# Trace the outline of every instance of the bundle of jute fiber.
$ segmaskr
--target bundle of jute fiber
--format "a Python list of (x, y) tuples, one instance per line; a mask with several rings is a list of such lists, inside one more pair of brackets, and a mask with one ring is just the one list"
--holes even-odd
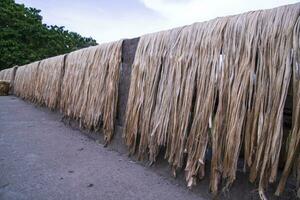
[(36, 80), (34, 97), (37, 104), (44, 105), (50, 109), (54, 109), (58, 108), (60, 100), (61, 92), (61, 85), (63, 77), (64, 71), (64, 62), (66, 55), (61, 55), (59, 56), (58, 56), (41, 60), (37, 71), (37, 76)]
[[(291, 62), (293, 67), (292, 77), (293, 89), (293, 98), (292, 129), (290, 135), (287, 158), (281, 179), (280, 180), (278, 187), (275, 194), (279, 195), (283, 192), (288, 177), (291, 171), (293, 166), (296, 166), (297, 172), (298, 185), (300, 181), (300, 67), (299, 69), (300, 63), (300, 18), (298, 17), (293, 33), (293, 40), (292, 47), (293, 51), (292, 58)], [(293, 163), (297, 162), (296, 165)], [(299, 188), (298, 189), (300, 192)]]
[(9, 82), (10, 78), (10, 70), (11, 72), (10, 67), (9, 69), (5, 69), (0, 71), (0, 80), (6, 80), (7, 81), (8, 80)]
[(60, 107), (62, 112), (69, 117), (79, 121), (81, 127), (96, 130), (102, 127), (104, 132), (104, 138), (107, 143), (112, 139), (116, 114), (116, 110), (118, 95), (118, 88), (121, 58), (121, 52), (122, 40), (119, 41), (113, 42), (92, 47), (73, 52), (67, 55), (65, 62), (65, 71), (62, 86)]
[(147, 157), (154, 162), (161, 148), (165, 146), (165, 157), (173, 168), (174, 172), (185, 165), (186, 177), (189, 186), (195, 185), (197, 177), (203, 178), (206, 155), (208, 144), (212, 150), (211, 167), (211, 180), (210, 187), (213, 193), (217, 192), (221, 182), (227, 188), (233, 183), (236, 178), (237, 165), (243, 141), (244, 147), (245, 168), (250, 170), (250, 181), (259, 181), (259, 191), (261, 198), (265, 198), (264, 190), (270, 182), (275, 182), (277, 175), (283, 132), (283, 110), (292, 71), (293, 60), (292, 55), (300, 47), (293, 45), (293, 37), (298, 34), (297, 23), (299, 17), (300, 3), (273, 9), (245, 13), (240, 15), (225, 17), (172, 30), (142, 36), (139, 43), (134, 61), (126, 115), (124, 134), (126, 143), (130, 148), (131, 153), (137, 152), (140, 158)]
[(15, 67), (10, 68), (2, 70), (1, 72), (0, 70), (0, 80), (7, 81), (9, 82), (9, 92), (12, 93), (13, 93), (13, 89), (15, 74), (17, 69), (16, 65)]
[[(150, 141), (148, 137), (150, 136), (151, 116), (153, 111), (158, 104), (161, 103), (160, 105), (163, 110), (157, 109), (157, 112), (169, 112), (167, 107), (162, 104), (167, 104), (171, 106), (170, 102), (165, 102), (171, 99), (164, 95), (163, 92), (168, 92), (163, 90), (158, 91), (158, 85), (160, 84), (171, 87), (171, 81), (169, 78), (171, 71), (171, 66), (164, 62), (164, 58), (166, 57), (166, 53), (170, 53), (169, 49), (170, 43), (175, 44), (180, 29), (176, 29), (174, 30), (161, 32), (154, 34), (143, 36), (139, 42), (132, 69), (132, 73), (127, 107), (125, 127), (125, 135), (124, 135), (126, 143), (130, 148), (130, 152), (134, 153), (138, 147), (139, 157), (142, 159), (145, 155), (148, 146), (147, 145)], [(156, 150), (154, 147), (152, 150), (153, 155), (150, 156), (153, 162), (155, 159)], [(162, 99), (156, 103), (154, 102), (158, 96)], [(140, 139), (140, 144), (137, 144), (138, 134)], [(162, 141), (167, 139), (163, 136)], [(160, 89), (164, 89), (162, 85)], [(168, 119), (160, 119), (164, 121)], [(158, 81), (162, 80), (161, 83)], [(168, 90), (170, 92), (174, 91)]]
[(16, 72), (14, 84), (14, 94), (26, 100), (33, 101), (34, 101), (35, 97), (35, 90), (37, 74), (38, 69), (39, 65), (40, 62), (38, 61), (19, 67), (18, 68)]
[(0, 80), (0, 96), (7, 96), (9, 93), (10, 83), (11, 82), (7, 81)]
[[(188, 185), (191, 186), (195, 181), (195, 175), (201, 170), (201, 176), (204, 176), (204, 167), (206, 147), (208, 140), (208, 124), (213, 111), (215, 95), (216, 71), (219, 65), (222, 45), (222, 33), (226, 24), (226, 20), (217, 20), (210, 22), (200, 23), (173, 30), (146, 35), (141, 38), (138, 46), (134, 63), (128, 101), (124, 134), (125, 140), (132, 153), (138, 148), (139, 158), (143, 158), (149, 151), (149, 157), (151, 162), (155, 161), (161, 146), (165, 146), (165, 157), (173, 167), (173, 173), (175, 174), (177, 168), (181, 168), (184, 164), (184, 154), (188, 153), (189, 157), (186, 167)], [(191, 128), (192, 119), (195, 120)], [(187, 140), (189, 145), (185, 145)], [(214, 37), (211, 39), (204, 38)], [(193, 144), (196, 141), (200, 142)]]
[(283, 111), (286, 98), (292, 70), (293, 35), (300, 12), (300, 3), (294, 5), (281, 7), (273, 10), (268, 10), (261, 13), (258, 22), (261, 22), (259, 34), (259, 39), (261, 40), (258, 44), (259, 51), (258, 54), (256, 68), (254, 72), (255, 76), (255, 85), (253, 88), (252, 105), (248, 105), (247, 114), (248, 119), (245, 125), (246, 129), (245, 150), (245, 158), (250, 169), (250, 181), (259, 180), (259, 190), (261, 198), (265, 198), (263, 190), (269, 183), (274, 183), (277, 177), (279, 157), (282, 143), (283, 130), (282, 126), (283, 116)]
[(0, 80), (8, 81), (12, 81), (14, 79), (15, 67), (6, 69), (0, 71)]

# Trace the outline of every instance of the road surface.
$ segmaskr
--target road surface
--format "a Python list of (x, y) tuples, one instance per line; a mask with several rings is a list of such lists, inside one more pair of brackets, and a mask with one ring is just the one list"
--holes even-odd
[(46, 200), (68, 199), (72, 200), (81, 199), (126, 200), (143, 199), (141, 200), (164, 199), (174, 200), (179, 199), (195, 199), (199, 200), (203, 199), (198, 195), (187, 190), (186, 188), (171, 182), (165, 178), (142, 166), (130, 160), (127, 156), (111, 151), (87, 137), (78, 131), (64, 125), (61, 121), (60, 115), (37, 107), (12, 96), (0, 97), (0, 200)]

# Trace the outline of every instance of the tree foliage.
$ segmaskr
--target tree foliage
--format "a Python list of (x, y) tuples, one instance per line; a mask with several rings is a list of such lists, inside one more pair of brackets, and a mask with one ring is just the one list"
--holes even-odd
[(15, 65), (22, 65), (49, 57), (70, 52), (82, 48), (95, 45), (98, 43), (92, 38), (87, 38), (83, 37), (77, 33), (65, 30), (63, 26), (49, 25), (51, 26), (42, 23), (42, 17), (40, 14), (41, 10), (35, 9), (37, 8), (26, 7), (22, 4), (15, 3), (14, 0), (1, 0), (0, 3), (0, 70), (11, 67)]

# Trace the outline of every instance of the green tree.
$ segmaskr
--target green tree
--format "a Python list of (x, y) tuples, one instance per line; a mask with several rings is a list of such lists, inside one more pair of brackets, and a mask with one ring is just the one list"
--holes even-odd
[(0, 70), (11, 67), (15, 65), (23, 65), (38, 60), (70, 52), (85, 47), (97, 45), (96, 41), (92, 38), (87, 38), (83, 37), (77, 33), (65, 30), (63, 26), (49, 25), (51, 26), (42, 23), (42, 17), (40, 14), (40, 10), (34, 8), (26, 7), (22, 4), (15, 3), (14, 0), (0, 0)]

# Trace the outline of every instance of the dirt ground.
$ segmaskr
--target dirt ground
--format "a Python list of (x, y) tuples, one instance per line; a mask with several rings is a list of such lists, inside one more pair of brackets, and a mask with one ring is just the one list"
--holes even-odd
[[(101, 142), (92, 139), (82, 132), (69, 126), (62, 122), (62, 116), (58, 113), (50, 111), (44, 108), (40, 108), (12, 96), (0, 97), (0, 200), (8, 200), (73, 199), (103, 199), (107, 200), (130, 199), (141, 199), (145, 200), (156, 199), (198, 199), (208, 199), (212, 198), (208, 190), (208, 177), (191, 190), (186, 189), (182, 173), (175, 180), (171, 175), (167, 163), (162, 160), (152, 166), (147, 166), (147, 162), (137, 162), (134, 158), (130, 158), (123, 152), (116, 152), (113, 147), (104, 148)], [(230, 191), (222, 193), (219, 199), (259, 199), (254, 185), (248, 183), (246, 175), (238, 171), (238, 179)], [(293, 189), (289, 190), (279, 199), (291, 199), (295, 198)]]

